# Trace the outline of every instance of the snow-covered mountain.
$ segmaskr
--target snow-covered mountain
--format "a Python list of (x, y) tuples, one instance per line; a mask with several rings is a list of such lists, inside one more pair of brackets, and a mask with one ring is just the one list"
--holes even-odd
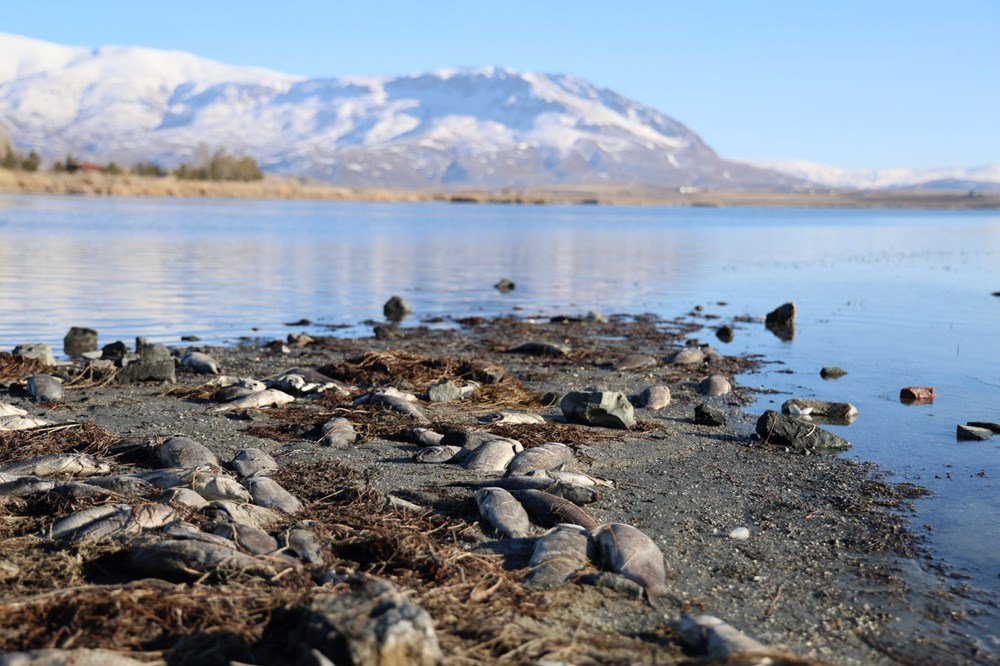
[(754, 161), (750, 163), (763, 168), (778, 171), (793, 177), (828, 187), (850, 189), (936, 189), (958, 190), (977, 189), (1000, 189), (1000, 164), (995, 164), (971, 168), (905, 169), (846, 169), (806, 161), (789, 160), (785, 161)]
[(0, 122), (10, 128), (20, 150), (35, 149), (46, 160), (72, 153), (82, 159), (125, 164), (151, 160), (168, 167), (192, 159), (200, 143), (255, 157), (266, 171), (323, 179), (348, 185), (406, 187), (474, 185), (492, 187), (584, 183), (611, 183), (740, 188), (789, 189), (802, 185), (798, 180), (756, 166), (723, 160), (691, 130), (668, 116), (575, 77), (516, 72), (501, 68), (459, 69), (399, 77), (309, 79), (261, 69), (226, 65), (178, 52), (118, 46), (91, 49), (59, 45), (0, 33)]

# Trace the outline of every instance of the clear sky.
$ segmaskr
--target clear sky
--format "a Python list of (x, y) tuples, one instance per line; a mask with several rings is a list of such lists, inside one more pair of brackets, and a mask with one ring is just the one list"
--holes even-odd
[(0, 31), (73, 45), (132, 45), (181, 50), (232, 64), (254, 65), (315, 77), (409, 73), (454, 66), (500, 65), (516, 69), (576, 75), (654, 107), (688, 125), (725, 157), (736, 159), (803, 159), (844, 167), (905, 167), (972, 166), (1000, 162), (1000, 0), (839, 0), (835, 2), (770, 0), (607, 1), (569, 0), (440, 1), (168, 0), (151, 3), (138, 0), (0, 0)]

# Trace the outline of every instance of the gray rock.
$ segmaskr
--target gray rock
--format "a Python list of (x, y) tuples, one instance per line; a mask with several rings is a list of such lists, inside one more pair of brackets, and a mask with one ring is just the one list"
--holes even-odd
[[(293, 608), (290, 618), (279, 618), (283, 641), (300, 649), (314, 648), (335, 664), (394, 666), (436, 666), (444, 659), (435, 634), (432, 618), (426, 611), (402, 596), (396, 587), (386, 580), (363, 574), (353, 574), (346, 577), (332, 574), (330, 582), (337, 583), (337, 593), (318, 595), (309, 605)], [(294, 627), (292, 636), (285, 636), (287, 627)]]
[(621, 392), (601, 391), (569, 392), (560, 402), (560, 407), (567, 421), (585, 425), (624, 429), (632, 428), (635, 424), (634, 409), (625, 396)]
[(219, 374), (219, 365), (217, 361), (209, 355), (201, 352), (193, 351), (186, 353), (180, 364), (198, 374)]
[(163, 442), (157, 449), (157, 454), (162, 465), (169, 468), (174, 467), (188, 468), (202, 465), (219, 466), (219, 461), (215, 454), (205, 446), (189, 438), (181, 436), (174, 436)]
[(657, 365), (658, 361), (649, 355), (636, 353), (629, 353), (613, 361), (611, 365), (612, 369), (619, 371), (639, 370), (649, 368)]
[(473, 381), (488, 385), (500, 383), (506, 375), (505, 371), (501, 366), (485, 362), (477, 361), (471, 361), (463, 366), (462, 373)]
[(77, 327), (72, 327), (64, 337), (64, 353), (70, 357), (78, 357), (87, 352), (93, 352), (97, 350), (98, 335), (97, 331), (89, 328)]
[(716, 427), (721, 427), (726, 425), (727, 421), (725, 414), (722, 410), (703, 403), (695, 406), (694, 415), (694, 420), (696, 424)]
[(120, 341), (116, 341), (106, 345), (102, 348), (100, 358), (113, 361), (120, 361), (128, 356), (129, 352), (124, 342)]
[(794, 303), (785, 303), (766, 315), (765, 322), (765, 327), (776, 336), (783, 340), (790, 340), (794, 338), (795, 332), (796, 307)]
[(832, 366), (830, 367), (823, 367), (820, 372), (820, 376), (824, 379), (836, 379), (848, 374), (847, 371), (839, 367)]
[(959, 441), (985, 441), (991, 439), (994, 433), (991, 429), (967, 425), (958, 425), (956, 429), (956, 436)]
[(516, 284), (510, 280), (506, 278), (501, 278), (493, 287), (502, 293), (508, 293), (516, 288)]
[(671, 400), (671, 394), (668, 387), (660, 385), (655, 385), (646, 388), (641, 392), (637, 398), (637, 403), (642, 407), (652, 410), (659, 410), (664, 408), (670, 404)]
[(461, 389), (453, 382), (449, 380), (444, 380), (436, 384), (431, 385), (428, 389), (428, 397), (430, 402), (435, 403), (448, 402), (457, 400), (461, 398)]
[(850, 447), (850, 443), (842, 438), (812, 424), (806, 424), (772, 410), (767, 410), (758, 420), (756, 424), (756, 431), (765, 444), (780, 446), (792, 451), (805, 454), (823, 450), (842, 450)]
[(405, 334), (402, 328), (397, 324), (393, 323), (388, 325), (378, 325), (374, 327), (373, 332), (377, 340), (390, 340), (401, 339), (405, 337)]
[(699, 347), (691, 347), (680, 350), (669, 359), (669, 363), (676, 365), (701, 365), (705, 360), (705, 354)]
[(699, 392), (706, 396), (716, 397), (730, 393), (732, 389), (730, 382), (722, 375), (715, 374), (708, 377), (699, 384)]
[(176, 383), (176, 377), (174, 360), (166, 346), (159, 344), (147, 344), (142, 347), (138, 361), (129, 364), (120, 370), (116, 378), (117, 383), (126, 384), (152, 381), (159, 382)]
[(63, 399), (65, 394), (61, 381), (58, 379), (49, 375), (39, 374), (28, 377), (28, 389), (29, 393), (36, 402), (47, 403), (52, 403), (57, 402)]
[(390, 322), (400, 322), (413, 312), (412, 308), (401, 296), (394, 295), (385, 303), (383, 309), (384, 315)]
[(14, 355), (37, 360), (49, 366), (55, 365), (55, 360), (50, 346), (43, 343), (29, 343), (17, 345), (12, 351)]
[(531, 341), (533, 342), (526, 342), (506, 350), (506, 353), (512, 353), (536, 356), (545, 356), (564, 357), (569, 354), (570, 350), (568, 346), (559, 344)]
[(735, 330), (733, 326), (728, 325), (724, 325), (716, 329), (716, 336), (721, 342), (728, 343), (732, 342), (735, 336)]

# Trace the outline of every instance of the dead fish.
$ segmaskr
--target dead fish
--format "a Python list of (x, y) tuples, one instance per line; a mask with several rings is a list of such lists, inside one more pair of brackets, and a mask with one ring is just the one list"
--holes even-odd
[(594, 548), (590, 533), (587, 529), (579, 525), (563, 523), (557, 525), (536, 541), (529, 564), (530, 572), (525, 579), (525, 584), (536, 589), (551, 589), (562, 585), (567, 582), (581, 570), (588, 566), (594, 555)]
[(444, 436), (426, 428), (421, 428), (408, 428), (401, 431), (400, 436), (404, 441), (421, 446), (427, 447), (440, 445)]
[(573, 460), (573, 450), (564, 444), (556, 442), (548, 442), (541, 445), (527, 449), (517, 454), (507, 467), (507, 475), (522, 475), (535, 470), (544, 470), (556, 468)]
[[(178, 487), (185, 487), (190, 488), (198, 468), (165, 468), (142, 473), (137, 475), (139, 478), (152, 484), (158, 488), (167, 489)], [(201, 471), (206, 472), (210, 471), (211, 467), (205, 467)]]
[(213, 358), (207, 354), (200, 352), (193, 351), (186, 354), (181, 361), (181, 365), (188, 368), (194, 372), (200, 374), (209, 374), (216, 375), (220, 373), (218, 362)]
[(206, 573), (219, 572), (236, 572), (268, 578), (273, 578), (277, 573), (273, 567), (232, 547), (201, 540), (184, 540), (166, 539), (141, 546), (130, 553), (129, 562), (134, 571), (142, 575), (172, 580), (187, 580), (203, 577)]
[(203, 465), (219, 466), (219, 461), (215, 454), (205, 446), (187, 437), (181, 436), (172, 436), (162, 443), (157, 449), (157, 454), (162, 465), (169, 468), (184, 467), (195, 467)]
[(0, 417), (9, 416), (20, 416), (27, 415), (27, 411), (23, 409), (7, 403), (0, 402)]
[(79, 482), (72, 482), (55, 486), (48, 492), (65, 497), (74, 498), (85, 498), (104, 499), (122, 501), (127, 499), (124, 495), (101, 487)]
[(63, 399), (65, 394), (62, 383), (59, 379), (45, 374), (32, 375), (28, 379), (28, 392), (36, 402), (49, 403), (56, 402)]
[(275, 510), (249, 503), (226, 500), (217, 500), (210, 503), (201, 511), (220, 515), (222, 519), (242, 524), (265, 528), (279, 522), (283, 519), (282, 514)]
[(363, 404), (382, 405), (400, 413), (414, 418), (421, 422), (430, 422), (424, 413), (414, 403), (418, 400), (411, 394), (403, 393), (390, 387), (377, 390), (356, 400), (354, 404)]
[(566, 357), (570, 352), (569, 346), (542, 342), (526, 342), (515, 347), (505, 350), (505, 353), (513, 353), (540, 356)]
[(286, 370), (267, 381), (269, 388), (278, 388), (289, 392), (308, 393), (320, 393), (331, 390), (347, 393), (352, 389), (343, 382), (323, 374), (312, 368), (297, 368)]
[(4, 481), (0, 482), (0, 495), (4, 496), (21, 497), (25, 497), (32, 494), (42, 492), (48, 492), (54, 489), (56, 485), (54, 481), (33, 476), (12, 476), (4, 475)]
[(246, 525), (232, 524), (219, 525), (214, 531), (215, 534), (231, 541), (244, 551), (253, 555), (264, 555), (272, 553), (278, 550), (278, 541), (272, 536), (262, 529)]
[(267, 476), (278, 470), (278, 464), (272, 457), (261, 450), (257, 448), (246, 448), (238, 450), (231, 463), (233, 468), (241, 479), (254, 476)]
[(179, 520), (175, 520), (165, 526), (162, 531), (164, 535), (174, 539), (182, 539), (203, 541), (220, 545), (231, 548), (235, 548), (236, 544), (231, 540), (218, 535), (205, 532), (198, 527), (190, 523)]
[(503, 472), (516, 454), (514, 447), (510, 441), (506, 440), (487, 441), (465, 456), (461, 463), (464, 468), (471, 471), (486, 472)]
[(706, 359), (705, 353), (699, 347), (688, 347), (677, 352), (670, 357), (667, 362), (676, 365), (701, 365)]
[(276, 389), (265, 389), (267, 390), (253, 393), (243, 398), (211, 408), (207, 411), (216, 413), (221, 412), (240, 410), (257, 409), (272, 406), (278, 406), (290, 403), (294, 401), (294, 397)]
[(658, 365), (658, 361), (651, 356), (638, 353), (629, 353), (613, 361), (611, 365), (612, 369), (618, 371), (626, 371), (643, 369)]
[(659, 410), (664, 408), (671, 403), (671, 394), (668, 387), (661, 385), (654, 385), (648, 387), (641, 392), (636, 400), (639, 406), (652, 410)]
[(23, 461), (0, 466), (0, 473), (22, 476), (30, 475), (43, 477), (47, 476), (68, 475), (89, 476), (109, 474), (110, 470), (110, 465), (88, 454), (73, 453), (39, 456)]
[(423, 507), (414, 503), (392, 494), (387, 494), (386, 496), (385, 509), (409, 511), (416, 513), (420, 513), (427, 510)]
[(704, 614), (696, 616), (683, 615), (671, 619), (669, 623), (680, 641), (700, 654), (712, 659), (723, 659), (736, 654), (750, 654), (769, 650), (769, 648), (715, 616)]
[(133, 497), (144, 496), (148, 496), (152, 494), (156, 491), (156, 487), (152, 484), (140, 478), (130, 475), (119, 475), (115, 476), (99, 476), (87, 478), (83, 482), (84, 484), (98, 487), (121, 495)]
[(501, 413), (488, 415), (481, 419), (485, 421), (497, 425), (541, 424), (545, 424), (545, 419), (539, 415), (523, 412), (499, 412)]
[(353, 425), (348, 419), (337, 417), (325, 422), (321, 428), (323, 435), (319, 441), (320, 445), (329, 446), (336, 448), (345, 448), (356, 441), (358, 436)]
[(591, 476), (581, 472), (577, 472), (558, 468), (552, 468), (550, 469), (538, 469), (527, 472), (527, 476), (548, 478), (553, 480), (580, 486), (590, 487), (616, 488), (615, 483), (611, 481)]
[(413, 457), (414, 461), (420, 463), (440, 464), (443, 463), (460, 462), (471, 453), (465, 449), (458, 446), (429, 446), (416, 453)]
[(268, 477), (249, 477), (242, 482), (252, 497), (254, 503), (259, 506), (275, 509), (290, 514), (295, 514), (303, 508), (301, 502), (293, 495), (283, 488), (275, 481)]
[(42, 649), (19, 652), (10, 652), (0, 655), (0, 666), (144, 666), (146, 662), (139, 661), (112, 651), (97, 649)]
[(507, 491), (501, 488), (493, 487), (486, 487), (478, 490), (475, 494), (475, 498), (480, 514), (496, 531), (499, 535), (509, 538), (523, 538), (528, 536), (531, 528), (529, 518), (523, 506)]
[(320, 564), (324, 563), (322, 551), (322, 545), (318, 536), (310, 530), (302, 528), (293, 528), (286, 533), (284, 538), (285, 546), (306, 563), (311, 564)]
[(31, 415), (8, 415), (6, 416), (0, 416), (0, 431), (14, 431), (23, 430), (50, 425), (53, 423)]
[(604, 567), (620, 574), (644, 587), (651, 604), (657, 606), (667, 594), (665, 579), (666, 574), (663, 554), (653, 540), (641, 531), (630, 525), (618, 523), (610, 523), (591, 529), (597, 547), (599, 563)]
[(196, 492), (188, 488), (172, 488), (167, 490), (158, 497), (158, 501), (166, 504), (194, 508), (200, 508), (207, 505), (208, 501)]
[(208, 500), (220, 500), (251, 501), (251, 495), (240, 482), (230, 477), (209, 472), (199, 471), (194, 474), (190, 488)]
[(176, 515), (173, 509), (167, 505), (156, 503), (144, 503), (133, 507), (126, 504), (115, 504), (96, 507), (82, 511), (57, 521), (49, 530), (49, 535), (55, 540), (88, 541), (100, 541), (128, 534), (134, 534), (146, 529), (160, 528), (175, 519)]
[[(212, 401), (223, 403), (231, 402), (248, 396), (256, 392), (254, 389), (238, 385), (232, 385), (218, 389), (212, 396)], [(263, 384), (259, 390), (265, 390)]]
[(531, 517), (539, 524), (550, 527), (560, 523), (570, 523), (579, 525), (589, 530), (593, 530), (599, 525), (596, 520), (571, 501), (540, 490), (518, 490), (511, 493), (525, 508)]

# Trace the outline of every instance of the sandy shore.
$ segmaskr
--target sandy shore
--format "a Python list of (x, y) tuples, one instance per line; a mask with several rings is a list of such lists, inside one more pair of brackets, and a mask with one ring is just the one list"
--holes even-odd
[[(875, 467), (827, 455), (802, 456), (763, 444), (752, 432), (757, 413), (743, 413), (760, 391), (737, 384), (730, 395), (705, 399), (695, 384), (710, 373), (752, 373), (759, 359), (719, 357), (695, 366), (668, 365), (662, 359), (694, 337), (711, 338), (700, 320), (655, 321), (641, 318), (611, 321), (466, 321), (460, 330), (408, 329), (399, 340), (322, 338), (284, 353), (261, 347), (207, 349), (229, 375), (264, 379), (292, 367), (318, 368), (353, 387), (348, 394), (331, 391), (278, 408), (224, 414), (210, 412), (208, 377), (178, 368), (178, 385), (107, 385), (108, 373), (59, 369), (71, 388), (62, 402), (44, 406), (30, 402), (17, 380), (34, 368), (6, 363), (0, 402), (13, 403), (64, 427), (0, 434), (2, 464), (41, 452), (74, 449), (102, 453), (120, 474), (156, 467), (147, 444), (180, 433), (207, 445), (225, 463), (242, 447), (258, 447), (274, 456), (281, 468), (275, 477), (307, 506), (275, 530), (305, 524), (321, 537), (325, 564), (298, 567), (270, 581), (217, 573), (181, 582), (166, 582), (130, 573), (127, 543), (70, 544), (37, 538), (54, 520), (95, 504), (93, 499), (41, 496), (0, 498), (0, 524), (7, 558), (0, 586), (0, 649), (7, 651), (47, 647), (106, 648), (169, 663), (295, 663), (298, 647), (287, 644), (289, 614), (327, 589), (316, 584), (321, 572), (365, 572), (390, 581), (430, 614), (446, 664), (529, 663), (544, 659), (576, 664), (676, 664), (696, 659), (676, 638), (666, 618), (679, 613), (708, 611), (769, 645), (830, 664), (1000, 663), (966, 634), (983, 601), (949, 578), (907, 527), (908, 504), (920, 488), (883, 483)], [(481, 523), (470, 489), (455, 484), (479, 478), (457, 465), (416, 464), (411, 457), (418, 448), (401, 440), (400, 432), (417, 424), (410, 417), (351, 400), (375, 388), (391, 386), (420, 395), (442, 378), (466, 381), (470, 363), (500, 365), (507, 375), (462, 401), (419, 405), (437, 432), (480, 428), (517, 439), (527, 446), (558, 440), (573, 446), (575, 469), (616, 483), (586, 509), (598, 522), (625, 522), (647, 533), (662, 550), (667, 565), (668, 607), (656, 609), (627, 591), (577, 581), (543, 593), (523, 585), (534, 539), (500, 539)], [(653, 383), (669, 386), (674, 400), (663, 410), (636, 409), (637, 427), (629, 431), (567, 424), (549, 395), (592, 387), (634, 394)], [(361, 438), (346, 449), (319, 446), (319, 427), (334, 415), (349, 419)], [(566, 345), (566, 357), (504, 353), (513, 346), (530, 340)], [(725, 410), (727, 427), (695, 425), (693, 407), (703, 401)], [(545, 424), (503, 426), (488, 422), (501, 410), (543, 414)], [(635, 351), (658, 359), (653, 368), (613, 371), (607, 362)], [(390, 494), (424, 508), (414, 513), (385, 507)], [(751, 537), (743, 542), (728, 537), (735, 527), (748, 527)], [(189, 511), (186, 519), (206, 526), (206, 517)], [(779, 405), (786, 396), (763, 396)]]
[(93, 173), (68, 174), (43, 172), (31, 173), (0, 170), (0, 193), (47, 194), (64, 194), (94, 196), (167, 197), (196, 197), (380, 202), (419, 202), (430, 201), (540, 205), (642, 205), (708, 207), (744, 206), (759, 207), (972, 209), (994, 209), (1000, 207), (1000, 193), (986, 193), (980, 196), (971, 196), (965, 192), (851, 191), (818, 190), (814, 192), (790, 193), (723, 191), (705, 191), (682, 193), (677, 190), (638, 186), (586, 186), (540, 187), (523, 190), (513, 189), (496, 191), (471, 188), (456, 190), (400, 190), (344, 188), (321, 183), (274, 176), (254, 183), (182, 181), (172, 177), (157, 178)]

